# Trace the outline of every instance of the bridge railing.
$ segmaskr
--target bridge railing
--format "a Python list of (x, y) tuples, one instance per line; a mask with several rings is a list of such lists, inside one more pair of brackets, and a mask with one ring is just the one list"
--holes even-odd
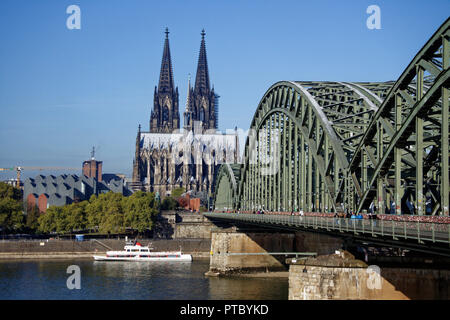
[(435, 223), (415, 221), (371, 220), (373, 219), (355, 219), (331, 217), (283, 215), (259, 214), (230, 213), (205, 213), (205, 216), (216, 218), (227, 219), (251, 223), (268, 224), (289, 227), (311, 229), (320, 229), (324, 230), (344, 233), (363, 234), (375, 237), (379, 236), (384, 237), (389, 237), (395, 240), (416, 240), (420, 243), (424, 243), (424, 241), (435, 243), (448, 243), (450, 246), (450, 224), (446, 223)]

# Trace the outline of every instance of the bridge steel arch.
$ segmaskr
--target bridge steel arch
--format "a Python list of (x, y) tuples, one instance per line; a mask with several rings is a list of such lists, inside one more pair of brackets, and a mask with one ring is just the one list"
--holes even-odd
[[(356, 210), (367, 209), (373, 202), (383, 214), (386, 208), (394, 214), (408, 213), (420, 215), (429, 214), (449, 215), (449, 124), (450, 48), (449, 44), (450, 34), (450, 19), (447, 19), (415, 56), (387, 95), (368, 127), (360, 143), (350, 164), (350, 172), (357, 202)], [(388, 129), (384, 124), (388, 124), (393, 129)]]
[(236, 209), (236, 204), (238, 189), (238, 182), (240, 174), (241, 166), (240, 164), (230, 164), (226, 163), (221, 165), (217, 174), (216, 183), (214, 188), (215, 192), (213, 197), (214, 199), (214, 209), (219, 210), (231, 211)]
[[(416, 213), (424, 214), (424, 194), (432, 198), (433, 212), (448, 215), (449, 181), (448, 160), (449, 126), (449, 19), (436, 32), (419, 52), (396, 82), (364, 83), (312, 81), (280, 81), (271, 86), (261, 99), (252, 120), (244, 151), (244, 160), (226, 203), (244, 212), (260, 209), (267, 211), (284, 211), (301, 210), (309, 212), (341, 211), (345, 209), (361, 211), (368, 208), (374, 201), (379, 212), (384, 213), (386, 200), (395, 199), (397, 203), (414, 203), (417, 208)], [(218, 177), (215, 199), (216, 209), (220, 209), (220, 194), (226, 187), (225, 179), (231, 184), (229, 169), (223, 168), (223, 174)]]
[[(339, 191), (342, 181), (346, 179), (349, 162), (369, 122), (392, 83), (299, 82), (283, 81), (275, 84), (266, 92), (258, 106), (252, 121), (244, 152), (244, 161), (241, 168), (240, 177), (235, 194), (237, 198), (233, 201), (235, 208), (247, 211), (262, 209), (272, 211), (304, 210), (309, 211), (330, 211), (342, 206), (343, 196)], [(217, 182), (219, 186), (222, 179), (218, 177)], [(217, 187), (217, 196), (221, 193)]]

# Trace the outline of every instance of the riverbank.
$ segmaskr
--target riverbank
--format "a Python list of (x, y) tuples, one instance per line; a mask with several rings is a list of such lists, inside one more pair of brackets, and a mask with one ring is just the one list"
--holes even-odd
[[(123, 250), (125, 243), (123, 239), (109, 239), (80, 241), (53, 239), (51, 240), (22, 240), (18, 241), (10, 240), (4, 240), (0, 241), (0, 260), (17, 259), (50, 259), (91, 258), (95, 254), (103, 255), (109, 250)], [(175, 239), (171, 240), (163, 239), (139, 239), (144, 246), (151, 243), (151, 247), (156, 251), (173, 251), (180, 250), (184, 253), (192, 255), (193, 259), (209, 259), (210, 243), (210, 239)]]

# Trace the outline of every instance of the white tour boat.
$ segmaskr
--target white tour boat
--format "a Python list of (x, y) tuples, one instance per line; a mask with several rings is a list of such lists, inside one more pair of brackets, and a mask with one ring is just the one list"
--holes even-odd
[(147, 247), (149, 246), (142, 246), (138, 241), (136, 244), (130, 243), (126, 244), (123, 251), (107, 251), (106, 256), (101, 256), (95, 255), (93, 256), (96, 261), (173, 261), (188, 262), (192, 261), (192, 256), (189, 254), (182, 254), (181, 250), (179, 251), (151, 252), (152, 248)]

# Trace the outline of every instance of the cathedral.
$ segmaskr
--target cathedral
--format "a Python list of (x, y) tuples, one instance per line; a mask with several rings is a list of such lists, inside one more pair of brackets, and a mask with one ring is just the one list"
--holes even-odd
[(239, 163), (239, 144), (237, 131), (231, 134), (224, 134), (218, 131), (218, 108), (219, 96), (210, 85), (205, 42), (205, 30), (201, 31), (201, 42), (194, 87), (192, 89), (189, 77), (185, 110), (183, 114), (183, 128), (180, 130), (179, 96), (178, 87), (175, 87), (169, 42), (169, 32), (166, 27), (164, 47), (158, 86), (155, 88), (153, 106), (150, 117), (148, 132), (141, 131), (140, 124), (137, 132), (135, 155), (133, 163), (132, 189), (158, 192), (162, 196), (169, 196), (173, 189), (181, 187), (188, 191), (202, 192), (210, 195), (214, 190), (215, 177), (220, 165), (224, 163)]

